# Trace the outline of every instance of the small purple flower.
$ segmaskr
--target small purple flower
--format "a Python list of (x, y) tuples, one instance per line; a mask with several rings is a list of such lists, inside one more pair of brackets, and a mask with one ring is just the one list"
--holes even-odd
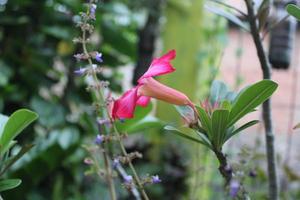
[(153, 184), (156, 184), (161, 182), (161, 180), (158, 175), (154, 175), (156, 176), (152, 176), (151, 179)]
[(116, 158), (113, 160), (113, 164), (112, 165), (114, 169), (118, 167), (120, 164), (120, 162), (118, 158)]
[(77, 54), (75, 54), (74, 56), (78, 62), (79, 61), (83, 58), (83, 55), (79, 53)]
[(95, 19), (95, 16), (97, 5), (93, 4), (91, 4), (90, 9), (90, 17), (93, 19)]
[(110, 119), (106, 119), (98, 118), (97, 121), (98, 124), (101, 125), (109, 125), (111, 123)]
[(130, 175), (126, 175), (122, 178), (124, 178), (125, 183), (129, 184), (132, 183), (133, 179), (134, 178)]
[(85, 74), (87, 70), (87, 68), (79, 68), (79, 69), (74, 71), (75, 74), (79, 76), (81, 76)]
[(229, 192), (231, 197), (233, 198), (237, 196), (238, 193), (240, 188), (240, 184), (239, 181), (235, 180), (232, 180), (230, 183), (230, 192)]
[(96, 52), (95, 59), (97, 61), (101, 63), (102, 61), (103, 63), (102, 54), (103, 53)]
[(95, 142), (98, 146), (99, 145), (103, 143), (104, 141), (104, 135), (99, 135), (99, 133), (96, 137)]

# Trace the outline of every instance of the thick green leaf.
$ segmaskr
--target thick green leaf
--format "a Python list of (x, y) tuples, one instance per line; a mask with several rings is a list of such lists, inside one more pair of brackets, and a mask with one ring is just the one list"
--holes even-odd
[(223, 101), (226, 96), (228, 92), (228, 90), (227, 86), (223, 82), (216, 80), (214, 80), (211, 87), (210, 92), (210, 101), (213, 106), (215, 103)]
[(192, 107), (187, 105), (181, 106), (179, 106), (175, 105), (175, 107), (178, 112), (182, 117), (186, 119), (187, 118), (194, 118), (195, 114), (195, 113)]
[(0, 114), (0, 139), (2, 136), (5, 125), (7, 122), (9, 118), (10, 117), (8, 117), (4, 115)]
[(215, 110), (212, 114), (212, 129), (213, 133), (212, 142), (218, 150), (220, 150), (222, 146), (224, 138), (225, 138), (226, 134), (227, 124), (229, 115), (229, 111), (228, 110), (224, 110), (218, 109), (219, 110)]
[(37, 114), (29, 110), (25, 109), (20, 109), (13, 113), (9, 118), (3, 130), (3, 133), (0, 139), (0, 143), (1, 153), (2, 155), (7, 151), (10, 144), (15, 137), (24, 129), (31, 123), (38, 118)]
[(212, 126), (210, 117), (202, 107), (196, 106), (196, 108), (197, 108), (200, 119), (201, 124), (203, 129), (205, 130), (207, 134), (209, 139), (211, 140), (212, 138)]
[(0, 180), (0, 192), (12, 189), (20, 185), (22, 181), (19, 179), (6, 179), (4, 180)]
[(230, 102), (231, 101), (226, 100), (222, 102), (221, 107), (223, 109), (230, 111), (232, 106)]
[(249, 28), (247, 24), (242, 21), (236, 16), (228, 11), (227, 11), (223, 9), (218, 6), (214, 6), (206, 4), (205, 3), (205, 8), (209, 11), (221, 16), (232, 22), (241, 28), (248, 32), (249, 32)]
[(246, 129), (258, 123), (260, 121), (258, 120), (255, 120), (248, 122), (237, 129), (231, 132), (230, 132), (227, 134), (225, 139), (224, 142), (231, 138), (233, 136)]
[(300, 127), (300, 123), (296, 124), (293, 128), (294, 129), (299, 129)]
[(300, 20), (300, 8), (296, 5), (292, 4), (288, 4), (286, 7), (286, 9), (288, 13), (296, 18), (298, 19), (296, 20)]
[(184, 133), (187, 131), (182, 130), (183, 128), (180, 129), (180, 130), (172, 126), (168, 126), (170, 125), (166, 126), (165, 125), (164, 129), (170, 131), (171, 133), (175, 133), (175, 134), (187, 139), (191, 141), (199, 143), (204, 145), (210, 148), (211, 148), (207, 143), (207, 142), (202, 141), (202, 140), (190, 135), (191, 134)]
[(274, 92), (277, 88), (278, 84), (270, 80), (263, 80), (261, 81), (256, 83), (248, 87), (239, 94), (234, 103), (231, 110), (227, 127), (231, 126), (240, 119), (244, 116), (250, 112), (251, 112), (258, 106), (268, 99)]
[(212, 146), (211, 142), (210, 141), (205, 134), (196, 130), (195, 131), (196, 133), (206, 145), (208, 147), (211, 149), (213, 149)]

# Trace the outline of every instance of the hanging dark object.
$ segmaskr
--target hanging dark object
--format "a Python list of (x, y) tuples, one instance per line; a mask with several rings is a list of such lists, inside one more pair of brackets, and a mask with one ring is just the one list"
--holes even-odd
[[(296, 32), (297, 23), (295, 19), (292, 17), (287, 17), (286, 19), (278, 24), (272, 29), (270, 37), (269, 56), (270, 63), (271, 63), (273, 68), (278, 69), (288, 69), (290, 65), (291, 61), (292, 51), (294, 40)], [(288, 2), (284, 0), (280, 0), (282, 1), (276, 1), (274, 2), (276, 17), (277, 20), (280, 20), (287, 16), (287, 12), (285, 11), (285, 7)]]

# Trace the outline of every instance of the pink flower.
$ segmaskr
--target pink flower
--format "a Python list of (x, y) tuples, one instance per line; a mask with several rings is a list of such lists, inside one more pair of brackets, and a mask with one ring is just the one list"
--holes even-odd
[(178, 105), (189, 105), (194, 108), (193, 104), (186, 95), (176, 90), (158, 82), (153, 77), (173, 72), (175, 69), (169, 62), (174, 59), (176, 55), (176, 50), (171, 50), (166, 54), (159, 58), (154, 59), (151, 64), (148, 70), (139, 78), (137, 86), (131, 89), (126, 92), (118, 99), (114, 102), (112, 110), (112, 117), (121, 119), (124, 118), (133, 118), (134, 114), (135, 107), (138, 105), (143, 107), (147, 106), (150, 101), (151, 97), (160, 100), (173, 104)]

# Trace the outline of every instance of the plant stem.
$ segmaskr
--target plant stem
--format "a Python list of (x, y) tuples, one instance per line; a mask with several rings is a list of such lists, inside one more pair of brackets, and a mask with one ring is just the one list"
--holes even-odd
[(219, 168), (220, 173), (221, 173), (225, 180), (225, 186), (228, 186), (232, 178), (232, 174), (231, 170), (226, 169), (228, 165), (226, 157), (221, 151), (215, 150), (214, 151), (214, 152), (218, 160), (220, 165)]
[[(143, 197), (145, 200), (149, 200), (142, 183), (131, 161), (129, 161), (129, 166), (133, 174), (133, 176), (141, 192)], [(119, 131), (117, 129), (114, 123), (112, 122), (113, 127), (118, 139), (119, 144), (123, 155), (125, 156), (129, 155), (128, 154), (122, 142)], [(103, 103), (104, 101), (104, 95), (103, 95), (101, 90), (96, 90), (96, 94), (95, 95), (98, 101), (100, 98), (100, 102)], [(111, 194), (115, 194), (116, 193), (112, 191), (112, 189), (115, 190), (114, 187), (113, 179), (110, 177), (111, 180), (108, 180), (108, 183), (110, 183), (110, 188)], [(89, 55), (87, 51), (85, 43), (83, 42), (83, 46), (84, 54), (88, 56)], [(99, 83), (96, 73), (93, 73), (93, 78), (95, 83)], [(109, 164), (109, 161), (107, 153), (106, 154), (104, 150), (103, 154), (106, 161), (104, 162), (107, 162)], [(86, 41), (85, 40), (85, 30), (83, 33), (83, 41)], [(92, 65), (92, 62), (90, 58), (88, 60), (90, 65)], [(108, 166), (107, 171), (109, 174), (110, 169), (109, 165)], [(108, 117), (110, 117), (109, 115), (109, 111), (106, 109)], [(113, 184), (113, 189), (112, 187)]]
[[(274, 200), (279, 200), (278, 181), (276, 169), (276, 162), (274, 144), (274, 137), (272, 123), (271, 106), (271, 102), (272, 101), (268, 100), (263, 103), (263, 117), (265, 130), (266, 144), (267, 159), (268, 165), (269, 187), (269, 199)], [(263, 74), (263, 79), (271, 79), (271, 69), (269, 61), (267, 58), (260, 36), (256, 21), (253, 4), (253, 0), (245, 0), (248, 12), (247, 18), (250, 24), (251, 34), (255, 44), (258, 56)]]
[[(108, 184), (111, 198), (111, 200), (116, 200), (116, 194), (114, 181), (112, 175), (112, 171), (110, 165), (110, 161), (109, 156), (106, 151), (107, 148), (108, 150), (107, 146), (103, 145), (102, 144), (103, 150), (103, 152), (102, 152), (104, 160), (105, 169), (106, 173), (105, 175), (107, 183)], [(87, 56), (90, 67), (92, 67), (92, 61), (87, 50), (86, 43), (86, 32), (87, 31), (83, 30), (82, 35), (82, 46), (85, 56)], [(97, 92), (94, 92), (97, 102), (101, 103), (99, 104), (101, 105), (105, 103), (104, 100), (102, 93), (98, 90), (95, 91)], [(93, 72), (93, 78), (95, 83), (97, 83), (99, 82), (97, 78), (96, 72)]]
[[(141, 192), (143, 197), (145, 200), (149, 200), (149, 198), (146, 193), (142, 183), (141, 182), (141, 181), (131, 161), (129, 159), (129, 166), (133, 174), (133, 176)], [(125, 157), (127, 157), (128, 154), (121, 140), (122, 139), (118, 139), (119, 144), (122, 152)], [(117, 136), (117, 138), (121, 138), (120, 135), (120, 134), (115, 125), (114, 123), (113, 126), (115, 132)]]

